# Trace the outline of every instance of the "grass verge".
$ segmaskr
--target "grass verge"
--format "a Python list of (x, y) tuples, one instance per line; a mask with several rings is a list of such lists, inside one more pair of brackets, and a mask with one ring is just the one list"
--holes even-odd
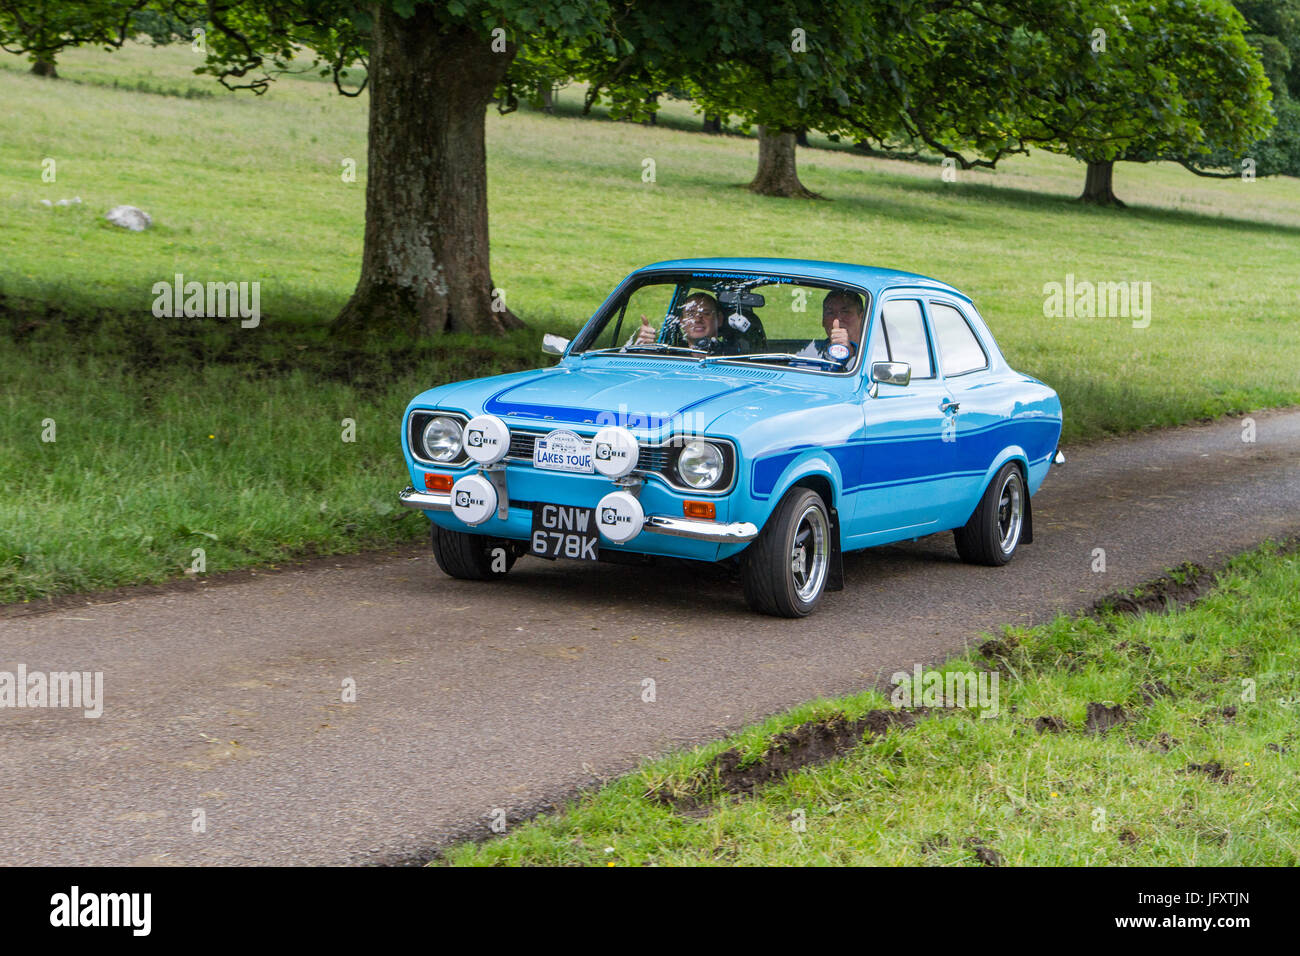
[[(1300, 646), (1300, 555), (1293, 547), (1267, 546), (1232, 560), (1194, 605), (1133, 616), (1102, 608), (1096, 616), (1075, 616), (1030, 629), (1012, 628), (937, 671), (999, 678), (995, 717), (971, 708), (933, 708), (909, 714), (878, 692), (811, 702), (713, 744), (650, 762), (637, 771), (503, 836), (450, 849), (442, 861), (457, 865), (1296, 865), (1300, 860), (1300, 809), (1296, 797), (1300, 766), (1300, 678), (1293, 665)], [(1186, 582), (1182, 573), (1170, 577), (1174, 590)], [(803, 756), (825, 761), (798, 768)]]
[(462, 335), (402, 348), (341, 349), (323, 329), (270, 324), (261, 336), (248, 335), (235, 320), (198, 320), (174, 329), (112, 312), (90, 318), (51, 310), (34, 319), (30, 302), (11, 312), (0, 298), (0, 344), (22, 359), (7, 366), (0, 410), (0, 602), (21, 602), (63, 593), (166, 580), (194, 570), (199, 548), (205, 573), (319, 554), (340, 553), (416, 539), (428, 534), (428, 519), (396, 504), (396, 494), (408, 481), (397, 446), (402, 410), (413, 395), (437, 383), (544, 364), (532, 333), (517, 333), (489, 346)]

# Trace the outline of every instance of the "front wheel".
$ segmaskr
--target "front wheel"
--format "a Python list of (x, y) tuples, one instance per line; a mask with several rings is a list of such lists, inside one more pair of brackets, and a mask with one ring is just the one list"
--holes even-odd
[(1024, 525), (1028, 494), (1021, 471), (1015, 463), (1008, 463), (1001, 468), (990, 483), (973, 515), (964, 527), (954, 530), (954, 538), (959, 556), (968, 563), (1002, 567), (1011, 560), (1020, 541)]
[(815, 491), (800, 487), (791, 490), (782, 500), (758, 537), (742, 555), (742, 573), (745, 597), (752, 609), (760, 613), (792, 618), (805, 616), (813, 611), (821, 599), (828, 576), (832, 554), (831, 527), (825, 502)]
[(487, 537), (445, 529), (437, 525), (432, 525), (432, 548), (437, 564), (442, 571), (453, 578), (472, 580), (497, 580), (505, 577), (517, 558), (517, 552), (505, 542)]

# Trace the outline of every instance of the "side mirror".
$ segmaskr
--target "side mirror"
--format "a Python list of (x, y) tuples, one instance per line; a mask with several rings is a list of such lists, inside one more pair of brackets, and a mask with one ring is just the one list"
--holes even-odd
[(542, 350), (545, 354), (559, 355), (563, 355), (571, 340), (549, 333), (543, 335)]
[(910, 383), (911, 367), (909, 363), (895, 362), (875, 362), (871, 368), (871, 378), (874, 383), (888, 384), (902, 386), (906, 386)]

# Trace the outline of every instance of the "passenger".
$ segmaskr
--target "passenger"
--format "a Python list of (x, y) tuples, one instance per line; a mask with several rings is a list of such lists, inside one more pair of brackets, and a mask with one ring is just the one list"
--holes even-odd
[(824, 299), (822, 323), (828, 337), (813, 341), (797, 354), (803, 356), (825, 358), (847, 366), (860, 347), (864, 321), (864, 304), (860, 295), (844, 289), (830, 291)]

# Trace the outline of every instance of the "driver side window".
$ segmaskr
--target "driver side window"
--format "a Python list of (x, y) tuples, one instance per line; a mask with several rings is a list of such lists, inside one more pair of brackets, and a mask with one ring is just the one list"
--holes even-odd
[(898, 299), (885, 302), (882, 308), (884, 338), (890, 361), (908, 363), (911, 367), (912, 380), (934, 378), (934, 372), (928, 335), (920, 302), (912, 299)]
[(628, 296), (624, 310), (621, 324), (610, 321), (603, 342), (596, 343), (593, 347), (617, 348), (634, 339), (640, 328), (643, 314), (648, 324), (656, 328), (661, 328), (670, 309), (674, 286), (652, 283), (637, 288)]

